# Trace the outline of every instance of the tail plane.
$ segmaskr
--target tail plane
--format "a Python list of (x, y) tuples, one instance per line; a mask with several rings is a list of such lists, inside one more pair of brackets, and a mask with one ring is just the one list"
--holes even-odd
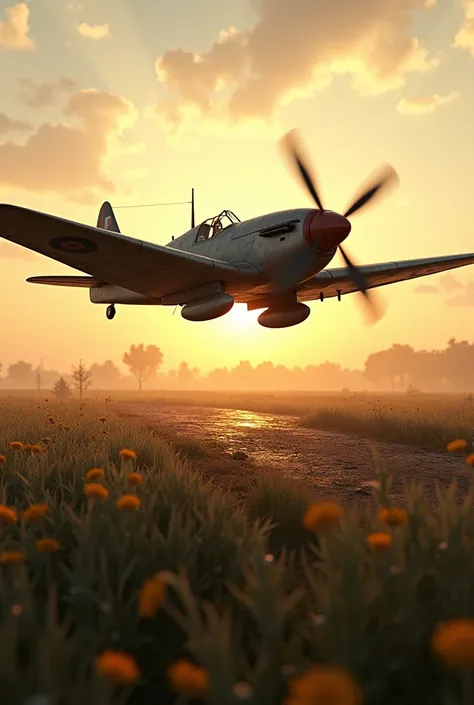
[(111, 205), (108, 201), (103, 203), (99, 212), (97, 223), (97, 227), (103, 229), (113, 232), (120, 233), (120, 230)]

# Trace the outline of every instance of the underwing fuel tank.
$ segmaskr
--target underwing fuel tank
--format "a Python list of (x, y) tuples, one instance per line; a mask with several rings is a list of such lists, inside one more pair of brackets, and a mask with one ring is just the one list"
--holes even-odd
[(229, 293), (221, 292), (223, 293), (213, 294), (196, 299), (184, 305), (181, 310), (181, 314), (183, 318), (190, 321), (199, 322), (210, 320), (223, 316), (230, 311), (234, 304), (234, 299)]
[(295, 303), (288, 306), (273, 306), (264, 311), (258, 318), (258, 323), (264, 327), (271, 328), (282, 328), (296, 325), (306, 320), (310, 313), (310, 308), (306, 305), (302, 303)]

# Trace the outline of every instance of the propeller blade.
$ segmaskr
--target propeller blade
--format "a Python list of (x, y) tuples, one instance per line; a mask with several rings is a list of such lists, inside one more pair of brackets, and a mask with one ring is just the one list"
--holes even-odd
[(324, 210), (318, 191), (319, 189), (316, 179), (310, 175), (310, 173), (302, 157), (302, 150), (298, 148), (297, 141), (297, 134), (295, 130), (292, 130), (285, 135), (282, 139), (282, 144), (285, 151), (297, 168), (298, 172), (310, 195), (320, 210)]
[(399, 179), (395, 170), (389, 164), (385, 164), (380, 167), (372, 175), (366, 183), (363, 192), (344, 213), (344, 217), (349, 217), (366, 206), (376, 196), (382, 195), (382, 191), (386, 191), (390, 186), (394, 187), (398, 185)]
[(366, 281), (361, 269), (355, 265), (341, 245), (339, 245), (339, 249), (348, 269), (349, 276), (356, 286), (361, 294), (366, 305), (365, 307), (369, 322), (374, 323), (380, 319), (383, 314), (382, 305), (376, 299), (374, 292), (369, 293), (367, 286)]

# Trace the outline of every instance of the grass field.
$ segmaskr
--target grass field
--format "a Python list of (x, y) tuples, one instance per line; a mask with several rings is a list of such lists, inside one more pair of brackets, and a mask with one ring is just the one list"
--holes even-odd
[[(334, 393), (283, 393), (191, 392), (167, 392), (148, 391), (140, 392), (112, 392), (115, 401), (157, 402), (161, 404), (205, 406), (240, 409), (271, 414), (281, 414), (299, 416), (303, 426), (375, 438), (384, 441), (409, 444), (442, 451), (452, 438), (463, 438), (471, 445), (474, 440), (474, 399), (469, 395), (410, 394)], [(86, 398), (92, 400), (104, 400), (110, 393), (89, 391)], [(39, 394), (37, 399), (43, 399), (44, 394)]]
[(1, 402), (0, 451), (0, 588), (0, 681), (2, 705), (148, 705), (159, 703), (185, 703), (190, 696), (210, 705), (245, 702), (257, 705), (319, 705), (472, 704), (474, 653), (474, 539), (473, 490), (462, 506), (456, 503), (454, 490), (440, 498), (437, 510), (431, 514), (423, 507), (416, 486), (406, 491), (405, 512), (388, 508), (389, 477), (380, 474), (376, 506), (363, 511), (319, 503), (290, 482), (259, 476), (245, 504), (203, 480), (160, 434), (133, 420), (120, 418), (105, 402), (55, 404), (6, 398)]

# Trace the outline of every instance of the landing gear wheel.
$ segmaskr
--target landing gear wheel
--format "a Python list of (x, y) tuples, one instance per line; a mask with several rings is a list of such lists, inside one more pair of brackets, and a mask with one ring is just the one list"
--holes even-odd
[(112, 304), (113, 305), (109, 305), (106, 310), (106, 315), (107, 319), (112, 320), (114, 317), (116, 313), (116, 310), (114, 305)]

